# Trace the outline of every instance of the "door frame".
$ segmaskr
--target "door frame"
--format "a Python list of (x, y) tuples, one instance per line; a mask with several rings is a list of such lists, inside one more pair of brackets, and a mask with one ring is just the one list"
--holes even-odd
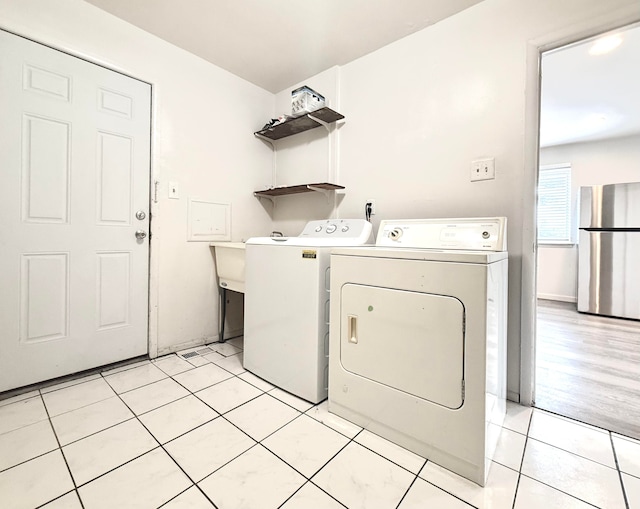
[(135, 75), (121, 68), (115, 67), (112, 62), (106, 63), (94, 57), (89, 57), (80, 53), (75, 49), (48, 42), (39, 37), (28, 35), (20, 31), (13, 30), (0, 22), (0, 29), (6, 32), (71, 56), (144, 83), (150, 86), (150, 115), (150, 132), (149, 205), (149, 230), (148, 234), (149, 248), (149, 266), (147, 280), (148, 311), (147, 316), (147, 336), (148, 356), (155, 359), (158, 355), (158, 320), (159, 286), (159, 265), (157, 245), (159, 232), (158, 219), (159, 212), (158, 195), (159, 180), (156, 169), (160, 166), (156, 160), (157, 154), (155, 150), (156, 138), (156, 113), (155, 86), (153, 82)]
[(528, 406), (533, 406), (535, 399), (535, 360), (537, 301), (537, 229), (536, 225), (539, 151), (541, 73), (541, 54), (561, 47), (639, 22), (640, 18), (637, 7), (628, 6), (587, 21), (573, 25), (528, 41), (526, 51), (525, 108), (523, 208), (522, 241), (521, 310), (520, 378), (519, 403)]

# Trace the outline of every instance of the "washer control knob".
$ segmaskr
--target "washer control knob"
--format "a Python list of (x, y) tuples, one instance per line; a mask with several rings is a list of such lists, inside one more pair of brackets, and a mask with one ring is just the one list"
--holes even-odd
[(393, 240), (398, 240), (402, 236), (403, 232), (401, 228), (395, 228), (389, 233), (389, 237)]
[(341, 230), (342, 232), (346, 232), (349, 231), (349, 227), (350, 226), (347, 225), (343, 226)]
[(322, 226), (318, 226), (315, 228), (315, 232), (319, 232), (322, 231)]
[(484, 239), (488, 239), (490, 237), (490, 233), (487, 231), (483, 231), (482, 234), (482, 238)]
[(329, 224), (326, 228), (326, 233), (331, 234), (335, 232), (337, 228), (338, 227), (334, 224)]

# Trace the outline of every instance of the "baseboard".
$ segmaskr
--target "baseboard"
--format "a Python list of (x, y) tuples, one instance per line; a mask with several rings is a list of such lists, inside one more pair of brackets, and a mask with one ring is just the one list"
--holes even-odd
[(557, 301), (572, 303), (576, 303), (578, 298), (571, 296), (552, 294), (538, 293), (537, 296), (538, 299)]
[[(177, 344), (168, 346), (158, 350), (158, 357), (184, 350), (200, 346), (219, 341), (219, 334), (215, 335), (191, 340)], [(243, 335), (243, 328), (233, 329), (224, 333), (225, 340), (237, 337)]]
[(240, 336), (242, 336), (244, 331), (243, 328), (240, 328), (232, 330), (226, 331), (225, 332), (224, 336), (225, 340), (233, 338)]
[(518, 403), (520, 402), (520, 396), (518, 392), (508, 390), (507, 393), (507, 400), (511, 402)]

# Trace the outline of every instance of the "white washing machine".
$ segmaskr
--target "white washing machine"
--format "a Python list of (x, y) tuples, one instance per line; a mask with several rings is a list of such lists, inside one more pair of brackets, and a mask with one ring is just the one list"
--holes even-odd
[(330, 336), (329, 411), (347, 419), (483, 486), (485, 482), (504, 418), (506, 393), (507, 255), (506, 248), (506, 218), (482, 218), (382, 221), (375, 247), (335, 249), (331, 257), (331, 285), (332, 291)]
[(330, 250), (336, 246), (358, 246), (370, 242), (372, 235), (371, 223), (363, 219), (311, 220), (298, 237), (273, 237), (251, 238), (246, 243), (244, 330), (244, 367), (256, 375), (285, 390), (313, 403), (317, 403), (327, 398), (327, 385), (329, 334), (329, 318)]

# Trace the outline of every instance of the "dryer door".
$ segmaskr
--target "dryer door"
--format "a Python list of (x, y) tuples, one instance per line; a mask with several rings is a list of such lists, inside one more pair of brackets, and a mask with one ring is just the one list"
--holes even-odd
[(340, 359), (344, 369), (350, 372), (415, 396), (452, 409), (460, 408), (463, 403), (464, 351), (464, 305), (455, 297), (346, 283), (341, 289), (341, 326)]

